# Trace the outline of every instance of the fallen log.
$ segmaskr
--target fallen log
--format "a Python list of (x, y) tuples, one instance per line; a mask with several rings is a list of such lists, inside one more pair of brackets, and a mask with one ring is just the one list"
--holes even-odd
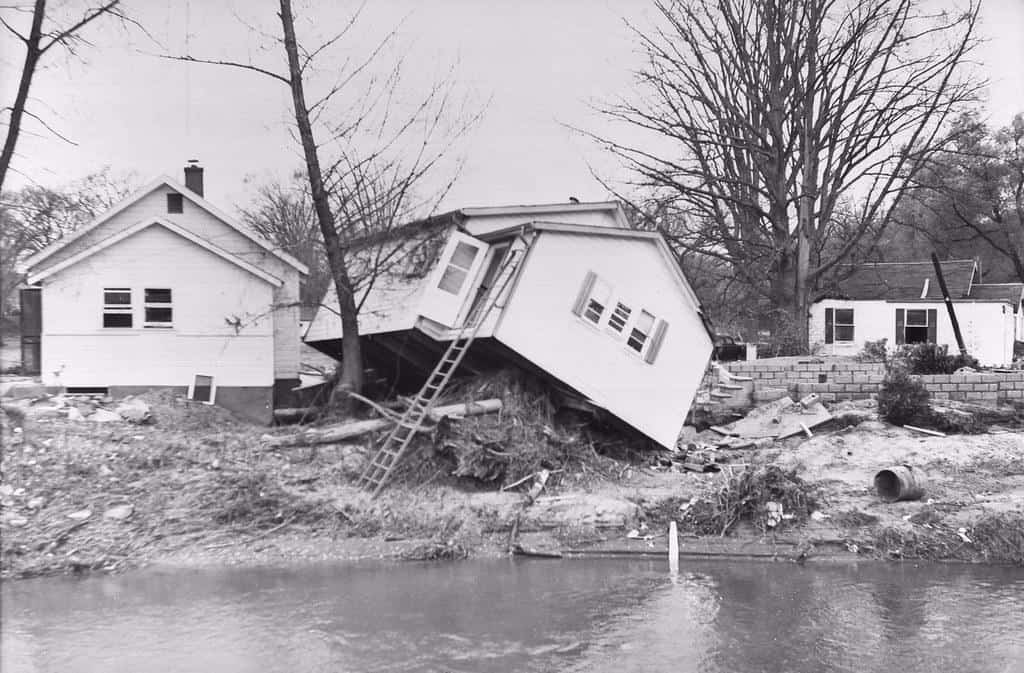
[(320, 409), (316, 407), (300, 407), (296, 408), (279, 408), (274, 410), (273, 413), (275, 423), (282, 424), (298, 423), (302, 422), (315, 420), (319, 415)]
[[(394, 424), (394, 420), (387, 418), (379, 418), (352, 422), (306, 430), (300, 433), (289, 435), (265, 435), (261, 438), (271, 447), (306, 446), (317, 444), (340, 442), (374, 432), (391, 428)], [(496, 412), (502, 408), (501, 399), (490, 399), (470, 403), (446, 405), (435, 407), (429, 414), (429, 418), (435, 422), (445, 418), (458, 418)]]

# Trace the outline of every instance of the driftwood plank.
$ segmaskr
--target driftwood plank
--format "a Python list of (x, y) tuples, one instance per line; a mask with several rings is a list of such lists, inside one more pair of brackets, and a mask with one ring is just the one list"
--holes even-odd
[[(395, 421), (388, 418), (381, 418), (351, 422), (319, 428), (314, 428), (290, 435), (264, 435), (263, 438), (270, 447), (304, 446), (343, 441), (392, 427)], [(495, 412), (501, 410), (502, 404), (501, 399), (490, 399), (476, 402), (438, 406), (431, 410), (429, 416), (434, 422), (446, 417), (457, 418)]]

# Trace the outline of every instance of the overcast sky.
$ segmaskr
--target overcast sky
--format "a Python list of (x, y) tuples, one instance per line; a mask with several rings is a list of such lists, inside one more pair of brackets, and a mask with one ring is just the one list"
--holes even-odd
[[(267, 42), (239, 21), (277, 31), (274, 0), (136, 0), (125, 3), (160, 45), (135, 32), (107, 27), (89, 32), (96, 46), (83, 50), (84, 62), (56, 58), (38, 75), (33, 87), (34, 109), (78, 145), (70, 145), (47, 134), (22, 134), (9, 182), (12, 189), (29, 181), (54, 186), (109, 165), (118, 173), (135, 172), (142, 181), (163, 173), (178, 177), (186, 159), (199, 158), (206, 169), (207, 198), (228, 209), (246, 202), (256, 184), (302, 166), (301, 152), (289, 134), (290, 99), (286, 87), (275, 81), (238, 70), (159, 59), (149, 54), (162, 51), (247, 61), (280, 68), (282, 54), (260, 50)], [(606, 128), (589, 103), (629, 93), (632, 70), (640, 63), (623, 18), (642, 24), (650, 11), (648, 1), (574, 0), (370, 0), (353, 38), (332, 53), (332, 59), (361, 52), (398, 24), (398, 35), (380, 61), (382, 70), (401, 54), (407, 54), (408, 95), (413, 98), (455, 61), (460, 90), (477, 107), (487, 104), (484, 118), (456, 149), (466, 161), (461, 176), (446, 200), (445, 207), (566, 201), (570, 195), (585, 200), (606, 198), (606, 192), (591, 175), (591, 167), (612, 179), (623, 177), (615, 163), (585, 139), (568, 131), (564, 124), (602, 131)], [(992, 124), (1003, 125), (1024, 108), (1024, 0), (983, 0), (981, 34), (989, 40), (977, 54), (990, 81), (988, 111)], [(295, 0), (302, 34), (327, 36), (344, 21), (354, 4)], [(6, 33), (0, 40), (0, 89), (5, 101), (12, 100), (23, 52)], [(955, 6), (946, 0), (929, 0), (938, 7)]]

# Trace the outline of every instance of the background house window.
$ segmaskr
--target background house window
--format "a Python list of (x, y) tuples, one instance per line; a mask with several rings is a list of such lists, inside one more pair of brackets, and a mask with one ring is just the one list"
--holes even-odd
[(826, 344), (830, 344), (838, 342), (845, 343), (850, 343), (854, 341), (854, 309), (850, 308), (843, 309), (835, 308), (825, 308), (825, 326), (824, 335)]
[(480, 249), (465, 242), (459, 242), (456, 247), (446, 267), (438, 286), (441, 290), (458, 295), (466, 279), (476, 257)]
[(172, 214), (183, 213), (183, 195), (179, 193), (167, 193), (167, 212)]
[(618, 301), (611, 315), (608, 320), (608, 326), (617, 332), (622, 332), (632, 312), (632, 309)]
[(642, 309), (640, 314), (637, 318), (630, 332), (627, 342), (628, 346), (638, 352), (642, 352), (645, 345), (651, 333), (655, 319), (653, 315)]
[(836, 342), (854, 342), (854, 309), (835, 309), (834, 337)]
[(144, 327), (151, 328), (168, 328), (173, 326), (172, 293), (171, 289), (161, 288), (146, 288), (144, 292)]
[(131, 290), (127, 288), (104, 288), (103, 328), (131, 328), (133, 324), (131, 301)]
[(929, 323), (927, 310), (923, 309), (908, 309), (906, 312), (905, 343), (911, 344), (928, 342), (928, 329)]

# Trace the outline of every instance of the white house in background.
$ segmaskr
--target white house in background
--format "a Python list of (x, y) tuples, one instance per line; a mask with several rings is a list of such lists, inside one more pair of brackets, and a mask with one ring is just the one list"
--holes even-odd
[[(823, 348), (825, 354), (850, 355), (860, 351), (866, 341), (887, 339), (890, 346), (928, 342), (947, 345), (950, 353), (959, 352), (955, 335), (931, 261), (920, 262), (866, 263), (846, 270), (846, 275), (827, 296), (815, 302), (811, 308), (810, 341)], [(1023, 283), (981, 284), (976, 263), (972, 260), (951, 260), (940, 263), (967, 351), (985, 365), (1006, 365), (1012, 363), (1014, 341), (1024, 338)]]
[[(487, 290), (500, 276), (503, 261), (511, 251), (519, 251), (521, 260), (493, 311), (485, 319), (463, 366), (469, 369), (494, 361), (512, 361), (544, 376), (574, 397), (611, 414), (663, 446), (674, 447), (708, 362), (713, 345), (698, 300), (661, 235), (631, 229), (618, 203), (608, 202), (461, 209), (404, 226), (381, 247), (379, 240), (366, 242), (367, 259), (379, 259), (381, 249), (399, 253), (405, 260), (367, 285), (359, 323), (365, 354), (372, 364), (394, 374), (414, 369), (420, 382), (458, 330), (486, 301)], [(330, 355), (339, 356), (343, 328), (335, 311), (321, 308), (304, 336), (308, 344)], [(333, 290), (328, 291), (323, 306), (338, 306)]]
[(276, 395), (281, 396), (299, 383), (299, 279), (308, 269), (203, 199), (203, 168), (185, 167), (185, 186), (167, 177), (159, 178), (81, 228), (28, 259), (25, 298), (30, 306), (40, 304), (40, 374), (44, 385), (71, 391), (103, 391), (115, 396), (156, 388), (171, 388), (231, 409), (253, 420), (270, 421)]

